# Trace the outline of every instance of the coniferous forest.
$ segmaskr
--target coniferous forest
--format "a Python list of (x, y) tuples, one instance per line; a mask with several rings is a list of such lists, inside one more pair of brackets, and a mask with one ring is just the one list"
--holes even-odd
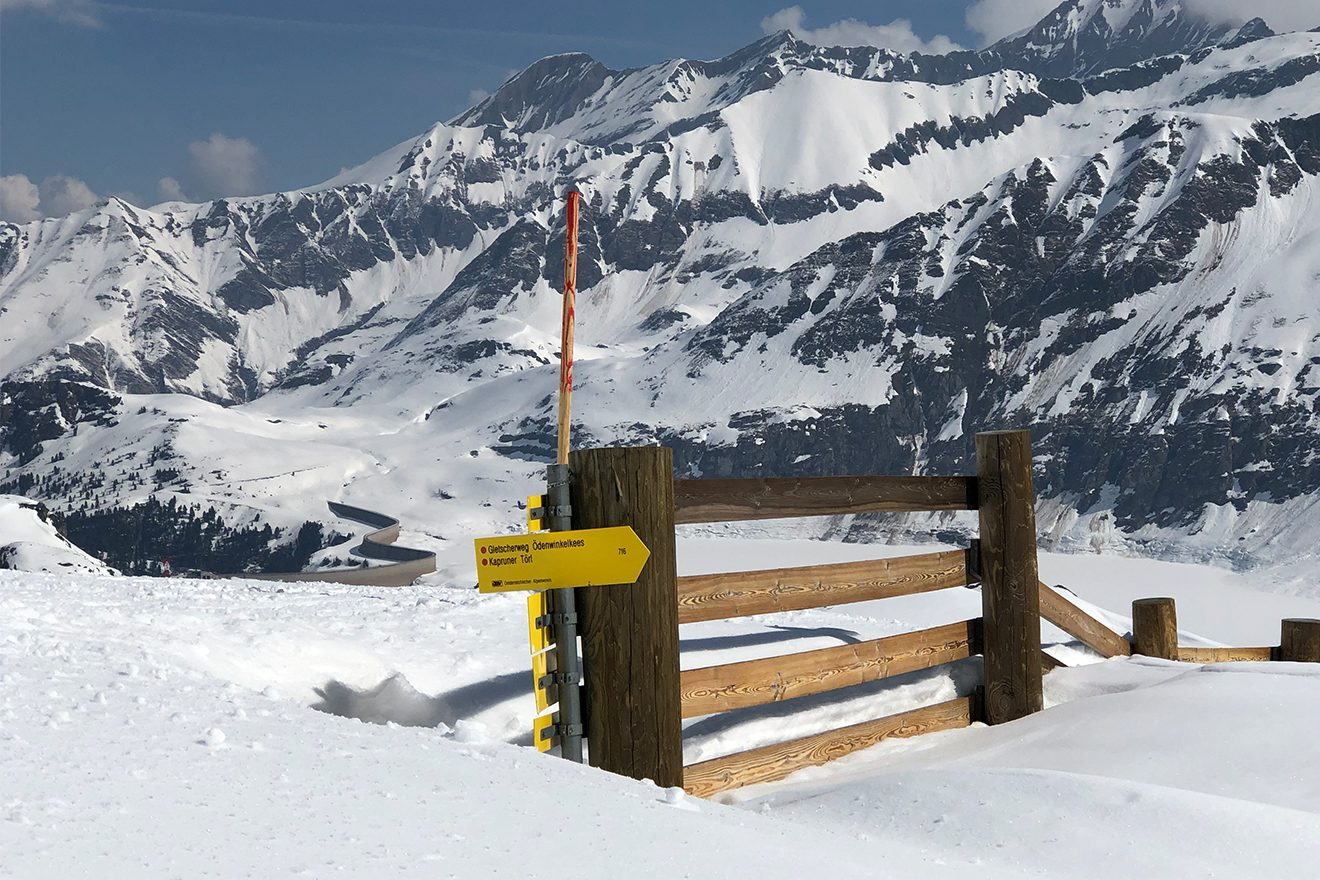
[(127, 574), (161, 574), (162, 560), (168, 559), (174, 572), (195, 571), (222, 573), (296, 571), (306, 566), (313, 555), (329, 542), (344, 540), (344, 535), (326, 535), (318, 522), (306, 521), (291, 540), (284, 540), (284, 531), (266, 524), (235, 527), (227, 524), (213, 508), (179, 504), (174, 497), (162, 502), (153, 496), (135, 505), (97, 510), (76, 510), (51, 516), (72, 543)]

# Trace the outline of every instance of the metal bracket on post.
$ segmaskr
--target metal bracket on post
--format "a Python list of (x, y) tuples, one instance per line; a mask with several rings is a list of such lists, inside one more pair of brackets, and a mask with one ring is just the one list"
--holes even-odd
[(567, 464), (555, 464), (547, 466), (547, 492), (545, 498), (545, 513), (550, 531), (566, 531), (572, 529), (570, 494), (571, 472)]
[[(583, 764), (583, 729), (579, 686), (580, 668), (577, 647), (577, 619), (574, 589), (554, 590), (554, 613), (550, 616), (553, 624), (557, 655), (559, 675), (563, 683), (560, 689), (560, 722), (558, 726), (561, 754), (566, 759)], [(547, 466), (547, 492), (545, 498), (546, 521), (551, 531), (567, 531), (572, 529), (570, 494), (571, 473), (567, 464), (555, 464)]]
[(572, 625), (576, 625), (578, 621), (577, 614), (553, 613), (537, 616), (534, 622), (535, 626), (542, 628), (554, 628), (565, 624)]

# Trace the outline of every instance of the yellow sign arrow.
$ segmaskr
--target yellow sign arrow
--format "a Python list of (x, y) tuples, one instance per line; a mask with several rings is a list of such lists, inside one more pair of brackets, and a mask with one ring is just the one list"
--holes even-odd
[(474, 540), (479, 587), (482, 593), (510, 591), (558, 589), (562, 588), (635, 583), (650, 553), (630, 526), (484, 538)]

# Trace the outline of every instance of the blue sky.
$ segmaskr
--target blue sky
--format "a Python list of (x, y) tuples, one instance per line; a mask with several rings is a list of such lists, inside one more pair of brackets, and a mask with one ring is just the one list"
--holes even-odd
[[(638, 66), (673, 57), (718, 57), (762, 36), (762, 21), (792, 4), (783, 2), (561, 2), (348, 2), (337, 0), (97, 3), (56, 0), (0, 0), (0, 176), (22, 175), (36, 187), (48, 179), (69, 178), (46, 187), (44, 213), (59, 213), (86, 198), (76, 181), (98, 196), (119, 192), (144, 205), (169, 196), (173, 179), (182, 195), (196, 199), (310, 185), (371, 156), (468, 107), (474, 94), (495, 90), (509, 74), (545, 54), (584, 50), (612, 67)], [(885, 23), (905, 17), (923, 38), (943, 33), (964, 44), (979, 41), (963, 21), (968, 0), (895, 0), (888, 2), (805, 2), (802, 20), (809, 27), (847, 20)]]
[(795, 6), (782, 0), (668, 0), (664, 3), (576, 2), (362, 2), (358, 0), (276, 0), (94, 2), (90, 0), (0, 0), (0, 218), (20, 220), (65, 213), (104, 195), (120, 194), (141, 205), (170, 197), (202, 199), (312, 185), (454, 115), (519, 69), (544, 54), (583, 50), (612, 67), (638, 66), (673, 57), (717, 58), (782, 25), (818, 34), (818, 42), (878, 42), (902, 49), (976, 45), (1031, 22), (1059, 0), (802, 0)]

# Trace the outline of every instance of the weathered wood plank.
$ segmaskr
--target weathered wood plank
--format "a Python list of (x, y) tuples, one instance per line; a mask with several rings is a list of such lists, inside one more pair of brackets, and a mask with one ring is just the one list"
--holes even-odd
[(873, 745), (887, 738), (907, 737), (969, 725), (974, 717), (973, 698), (960, 698), (920, 709), (759, 748), (691, 765), (684, 769), (684, 789), (692, 795), (706, 797), (733, 788), (781, 779), (802, 768), (819, 765)]
[(886, 511), (975, 510), (977, 501), (975, 478), (962, 476), (860, 476), (848, 477), (718, 479), (688, 479), (675, 481), (676, 523), (682, 524)]
[(979, 620), (968, 621), (852, 644), (683, 671), (680, 677), (684, 719), (790, 699), (873, 681), (970, 657), (979, 652)]
[(591, 765), (632, 778), (647, 778), (662, 786), (682, 785), (682, 764), (676, 576), (672, 494), (672, 452), (660, 447), (587, 449), (571, 453), (570, 462), (574, 476), (572, 491), (573, 523), (578, 528), (630, 525), (651, 551), (636, 584), (577, 590), (583, 649), (587, 732)]
[(1026, 430), (979, 433), (976, 437), (979, 500), (980, 546), (979, 576), (982, 586), (984, 630), (985, 710), (987, 722), (994, 724), (1014, 720), (1044, 709), (1040, 643), (1040, 615), (1030, 434)]
[(1067, 668), (1066, 664), (1042, 650), (1041, 655), (1042, 674), (1045, 674), (1057, 668)]
[(1271, 661), (1278, 649), (1273, 647), (1177, 647), (1177, 659), (1186, 662), (1211, 663), (1245, 661)]
[(689, 576), (678, 579), (679, 623), (688, 623), (888, 598), (967, 585), (966, 551), (954, 550), (919, 555), (827, 565)]
[(1133, 634), (1132, 653), (1176, 661), (1179, 653), (1175, 599), (1166, 597), (1134, 600), (1132, 604)]
[(1127, 656), (1131, 655), (1131, 645), (1126, 639), (1084, 611), (1059, 592), (1042, 582), (1038, 584), (1040, 614), (1044, 618), (1104, 657)]

